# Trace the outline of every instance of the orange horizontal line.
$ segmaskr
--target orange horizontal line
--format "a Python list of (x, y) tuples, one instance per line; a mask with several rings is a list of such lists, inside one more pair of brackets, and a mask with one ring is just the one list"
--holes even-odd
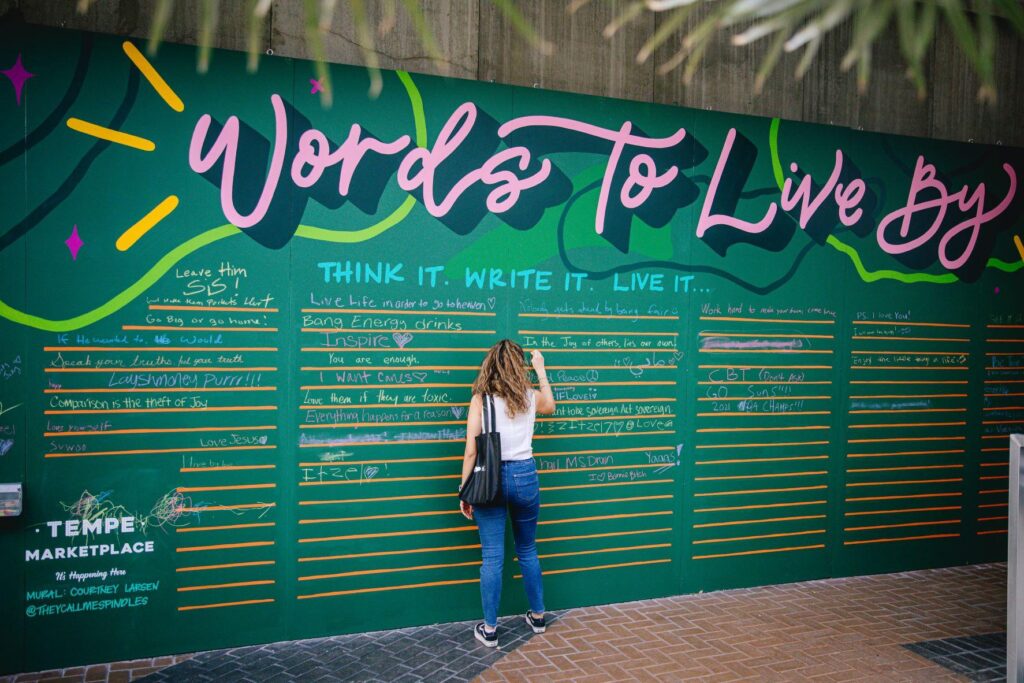
[(939, 436), (935, 437), (897, 437), (881, 438), (859, 439), (848, 439), (848, 443), (876, 443), (889, 442), (912, 441), (942, 441), (947, 440), (962, 441), (967, 438), (963, 436)]
[(854, 340), (881, 341), (919, 341), (942, 342), (957, 342), (966, 343), (972, 341), (968, 338), (952, 338), (930, 337), (903, 337), (887, 336), (865, 335), (854, 335), (850, 338)]
[(364, 389), (397, 388), (395, 387), (414, 388), (468, 388), (473, 385), (470, 383), (413, 383), (409, 384), (397, 383), (384, 383), (382, 384), (358, 384), (336, 385), (305, 385), (298, 387), (302, 390), (339, 390), (349, 389), (353, 390)]
[(787, 324), (835, 324), (835, 320), (809, 319), (805, 320), (793, 319), (778, 319), (766, 318), (744, 317), (706, 316), (701, 315), (698, 319), (713, 321), (744, 322), (761, 322)]
[[(572, 438), (593, 438), (608, 437), (608, 434), (564, 433), (566, 434), (535, 434), (533, 437), (534, 440)], [(658, 430), (656, 431), (638, 431), (624, 432), (621, 434), (630, 436), (645, 435), (662, 435), (675, 434), (674, 430)]]
[(671, 543), (661, 543), (657, 544), (651, 544), (632, 546), (605, 548), (571, 552), (551, 553), (541, 554), (537, 556), (541, 559), (597, 554), (612, 552), (622, 552), (634, 550), (639, 550), (671, 547)]
[(948, 520), (924, 521), (900, 523), (881, 525), (877, 525), (850, 527), (844, 528), (844, 531), (860, 531), (893, 528), (898, 528), (937, 525), (959, 524), (963, 521), (959, 519), (950, 519)]
[(388, 532), (384, 532), (368, 534), (355, 534), (325, 537), (317, 537), (303, 538), (297, 539), (299, 543), (325, 542), (332, 541), (367, 539), (368, 538), (379, 538), (412, 535), (419, 535), (439, 533), (457, 532), (477, 529), (475, 525), (438, 529), (421, 529), (405, 531)]
[[(545, 570), (543, 574), (548, 575), (577, 572), (598, 570), (636, 566), (666, 563), (671, 562), (671, 559), (658, 559), (651, 560), (593, 566), (570, 568), (551, 570)], [(512, 578), (522, 578), (522, 574), (516, 574)]]
[(950, 449), (948, 450), (926, 450), (876, 453), (856, 453), (846, 454), (850, 458), (875, 457), (902, 456), (911, 455), (957, 454), (965, 453), (965, 449)]
[(141, 428), (110, 430), (84, 430), (74, 431), (44, 432), (43, 436), (48, 437), (95, 436), (100, 435), (139, 434), (174, 433), (212, 432), (221, 431), (243, 431), (266, 430), (276, 430), (276, 425), (260, 425), (258, 426), (221, 426), (199, 427), (157, 428)]
[(970, 324), (944, 323), (924, 322), (878, 321), (853, 321), (853, 325), (878, 325), (903, 326), (935, 327), (956, 328), (961, 328), (970, 329)]
[[(850, 380), (848, 384), (857, 385), (871, 385), (875, 384), (896, 385), (943, 385), (947, 384), (960, 385), (965, 385), (969, 382), (966, 380)], [(873, 368), (863, 368), (867, 370)]]
[(241, 465), (221, 466), (199, 467), (183, 467), (179, 469), (179, 473), (209, 472), (207, 471), (239, 471), (250, 470), (273, 469), (277, 468), (275, 464), (256, 464), (252, 465)]
[(883, 500), (897, 500), (923, 498), (944, 497), (957, 497), (963, 494), (960, 492), (945, 492), (941, 493), (910, 494), (904, 495), (879, 496), (863, 497), (849, 497), (845, 498), (845, 502), (857, 502)]
[(213, 550), (231, 549), (253, 547), (262, 547), (274, 545), (274, 541), (253, 541), (251, 542), (233, 543), (198, 546), (188, 546), (175, 548), (177, 553)]
[(998, 406), (994, 407), (987, 407), (983, 408), (983, 411), (989, 411), (1012, 410), (1016, 411), (1019, 410), (1024, 410), (1024, 406)]
[(313, 444), (308, 443), (304, 444), (299, 444), (299, 448), (317, 448), (343, 446), (349, 447), (366, 446), (378, 446), (393, 445), (397, 443), (406, 444), (445, 443), (460, 443), (465, 441), (465, 439), (426, 439), (424, 440), (407, 440), (397, 441), (363, 442), (332, 441)]
[(489, 312), (450, 311), (438, 310), (431, 311), (423, 310), (414, 310), (404, 309), (400, 310), (386, 309), (333, 308), (302, 308), (301, 313), (349, 313), (372, 314), (379, 314), (383, 316), (396, 315), (454, 315), (482, 317), (494, 317), (497, 313)]
[(545, 508), (581, 505), (598, 504), (602, 504), (620, 502), (630, 502), (650, 500), (657, 500), (670, 499), (674, 496), (671, 494), (665, 494), (663, 495), (641, 496), (633, 497), (593, 500), (584, 500), (552, 503), (548, 502), (543, 503)]
[[(744, 364), (728, 364), (724, 365), (714, 364), (699, 364), (698, 369), (740, 369), (744, 370), (749, 369), (819, 369), (830, 370), (834, 367), (830, 365), (759, 365), (742, 363)], [(786, 382), (770, 382), (776, 384), (789, 384)]]
[(930, 371), (934, 370), (953, 371), (966, 371), (970, 368), (966, 366), (902, 366), (886, 365), (884, 366), (851, 366), (850, 370), (926, 370)]
[(256, 445), (252, 446), (207, 447), (160, 449), (149, 449), (69, 453), (46, 453), (43, 457), (50, 458), (79, 457), (117, 455), (173, 453), (219, 451), (260, 450), (275, 449), (275, 445)]
[(103, 351), (148, 352), (156, 352), (177, 351), (181, 352), (202, 351), (233, 352), (277, 352), (279, 347), (204, 347), (182, 346), (177, 347), (165, 346), (140, 347), (74, 346), (45, 346), (42, 351), (55, 352)]
[(300, 481), (298, 486), (344, 485), (345, 484), (362, 484), (388, 482), (411, 481), (419, 481), (449, 479), (461, 478), (461, 474), (455, 474), (451, 475), (444, 475), (409, 477), (394, 477), (378, 479), (362, 479), (331, 481)]
[(122, 330), (146, 330), (169, 331), (205, 331), (228, 332), (278, 332), (278, 328), (274, 327), (186, 327), (164, 326), (128, 325), (122, 325)]
[(828, 445), (830, 441), (810, 441), (808, 442), (791, 442), (769, 443), (725, 444), (710, 444), (696, 445), (695, 449), (710, 449), (733, 448), (773, 447), (780, 446), (826, 445)]
[(982, 521), (991, 521), (1008, 520), (1007, 514), (1002, 516), (978, 517), (977, 521), (981, 522)]
[(449, 514), (460, 514), (459, 509), (450, 509), (448, 510), (436, 510), (416, 512), (405, 512), (390, 514), (383, 514), (363, 516), (327, 518), (305, 519), (300, 519), (298, 523), (301, 525), (306, 524), (334, 523), (400, 518), (433, 516)]
[[(988, 356), (1020, 356), (1024, 355), (1024, 352), (986, 352), (985, 355)], [(1017, 369), (1015, 368), (1006, 368), (1009, 369)]]
[(577, 335), (598, 336), (607, 335), (630, 336), (678, 336), (679, 332), (661, 332), (639, 331), (573, 331), (529, 330), (518, 330), (519, 334), (546, 335)]
[(1003, 378), (999, 379), (988, 379), (984, 380), (984, 384), (1019, 384), (1024, 383), (1024, 379), (1008, 379)]
[[(469, 352), (478, 353), (490, 351), (488, 348), (444, 347), (427, 347), (407, 348), (393, 347), (371, 348), (351, 348), (331, 346), (323, 346), (319, 347), (302, 347), (300, 351), (311, 352), (352, 353), (359, 354), (376, 352), (389, 353), (416, 352)], [(545, 352), (549, 350), (545, 348)]]
[(851, 399), (875, 399), (898, 398), (959, 398), (966, 398), (968, 394), (883, 394), (881, 395), (852, 395), (848, 397)]
[[(479, 334), (492, 335), (496, 334), (496, 330), (397, 330), (397, 332), (410, 332), (416, 334)], [(368, 330), (356, 328), (352, 329), (348, 328), (301, 328), (300, 332), (311, 333), (322, 333), (326, 334), (345, 333), (363, 333), (368, 332)], [(372, 331), (381, 332), (381, 330), (369, 330)], [(410, 348), (405, 351), (415, 351)]]
[(1024, 325), (1016, 324), (987, 324), (985, 328), (992, 329), (1024, 329)]
[[(477, 371), (479, 366), (438, 365), (434, 366), (424, 365), (367, 366), (361, 365), (357, 366), (345, 365), (334, 365), (332, 366), (302, 366), (299, 370), (314, 372), (327, 372), (340, 370), (345, 371), (392, 371), (398, 369), (405, 371), (410, 370), (470, 370)], [(553, 366), (547, 366), (551, 369), (557, 369)], [(621, 369), (627, 369), (624, 365)]]
[(264, 599), (258, 599), (218, 603), (202, 605), (179, 606), (177, 611), (185, 611), (229, 607), (256, 604), (273, 603), (275, 599), (269, 598)]
[(1017, 397), (1024, 396), (1024, 392), (1011, 392), (1009, 393), (984, 393), (983, 396), (988, 397)]
[(804, 426), (766, 427), (741, 427), (703, 428), (698, 428), (695, 432), (702, 433), (733, 432), (743, 432), (756, 431), (760, 432), (777, 431), (796, 431), (819, 430), (827, 430), (831, 428), (826, 425), (806, 425)]
[(988, 343), (1024, 343), (1024, 339), (1004, 338), (987, 338), (984, 340)]
[(770, 397), (698, 397), (697, 401), (712, 401), (716, 402), (735, 401), (785, 401), (808, 400), (830, 400), (834, 397), (828, 396), (772, 396)]
[(832, 350), (789, 349), (746, 349), (740, 348), (736, 349), (726, 348), (702, 348), (697, 351), (700, 353), (721, 353), (744, 354), (762, 353), (803, 354), (833, 354)]
[(536, 539), (538, 543), (545, 542), (556, 542), (587, 539), (626, 536), (642, 534), (647, 534), (671, 532), (672, 528), (656, 528), (654, 529), (644, 529), (627, 531), (609, 532), (590, 534), (555, 537), (539, 538)]
[(473, 579), (451, 580), (430, 582), (402, 585), (354, 589), (313, 594), (297, 595), (297, 599), (311, 599), (344, 595), (407, 589), (448, 585), (454, 585), (480, 582), (478, 577)]
[(322, 556), (309, 556), (297, 558), (299, 562), (327, 561), (345, 559), (354, 559), (368, 557), (411, 554), (426, 552), (437, 552), (470, 549), (477, 549), (481, 547), (479, 543), (473, 544), (441, 547), (425, 548), (417, 548), (402, 550), (394, 550)]
[(252, 307), (226, 306), (200, 306), (178, 305), (165, 305), (149, 304), (149, 310), (190, 310), (213, 311), (256, 312), (279, 312), (278, 308)]
[(1008, 507), (1008, 503), (990, 503), (986, 504), (980, 504), (976, 507), (981, 508), (989, 508), (1004, 507)]
[(608, 465), (589, 467), (568, 468), (554, 469), (542, 469), (537, 472), (539, 474), (577, 472), (604, 470), (633, 469), (660, 468), (673, 465), (673, 463), (648, 463), (644, 464)]
[(254, 509), (275, 507), (277, 503), (254, 503), (250, 504), (222, 505), (211, 506), (185, 507), (180, 510), (184, 512), (198, 512), (200, 513), (210, 511), (227, 511), (245, 509)]
[(381, 464), (394, 464), (426, 462), (463, 461), (463, 456), (459, 455), (457, 456), (449, 456), (429, 458), (408, 458), (365, 460), (356, 461), (344, 460), (334, 460), (311, 462), (300, 462), (295, 465), (302, 468), (328, 467), (334, 465), (354, 465)]
[(707, 508), (696, 508), (691, 511), (695, 513), (703, 513), (725, 511), (757, 509), (764, 509), (780, 507), (789, 507), (811, 505), (823, 505), (827, 502), (823, 500), (817, 500), (813, 501), (801, 501), (781, 503), (774, 503), (753, 505), (731, 506)]
[(276, 391), (276, 385), (266, 387), (223, 387), (201, 388), (136, 388), (132, 387), (118, 388), (49, 388), (43, 390), (44, 394), (79, 393), (178, 393), (185, 392), (199, 394), (206, 392), (222, 392), (229, 391), (233, 392), (248, 391)]
[(444, 569), (468, 566), (477, 566), (481, 564), (481, 560), (473, 560), (463, 562), (432, 564), (408, 567), (374, 569), (360, 570), (315, 575), (299, 576), (298, 581), (307, 581), (370, 575), (386, 573), (395, 573), (411, 571), (437, 569)]
[(956, 538), (960, 537), (960, 533), (949, 533), (947, 534), (936, 534), (904, 537), (892, 538), (886, 538), (870, 539), (850, 541), (844, 541), (844, 545), (852, 545), (876, 543), (894, 542), (929, 539), (948, 538)]
[(814, 486), (779, 488), (731, 491), (715, 492), (710, 492), (694, 493), (695, 497), (721, 496), (724, 495), (742, 495), (751, 494), (770, 493), (826, 489), (827, 485), (814, 485)]
[(788, 385), (832, 385), (832, 380), (823, 380), (819, 381), (788, 381), (784, 382), (774, 381), (698, 381), (697, 385), (711, 385), (715, 386), (730, 385), (777, 385), (781, 383)]
[(962, 482), (963, 478), (945, 478), (943, 479), (921, 480), (900, 480), (872, 482), (847, 482), (845, 486), (849, 487), (881, 486), (892, 485), (917, 484), (948, 483)]
[(702, 559), (710, 559), (759, 554), (815, 549), (825, 549), (825, 544), (810, 545), (790, 547), (743, 551), (724, 553), (692, 556), (693, 560)]
[(751, 462), (771, 462), (794, 461), (828, 459), (828, 455), (814, 455), (812, 456), (791, 456), (772, 458), (751, 458), (729, 459), (701, 461), (695, 461), (695, 465), (732, 464), (746, 463)]
[(754, 333), (741, 333), (710, 331), (700, 331), (697, 337), (731, 337), (754, 338), (781, 338), (788, 339), (803, 338), (826, 339), (834, 339), (834, 335), (812, 334), (804, 334), (796, 333), (792, 334)]
[(671, 479), (662, 479), (658, 480), (651, 480), (620, 482), (610, 482), (572, 485), (554, 486), (543, 486), (539, 488), (542, 491), (564, 490), (617, 486), (640, 485), (660, 484), (665, 483), (676, 483)]
[(591, 521), (601, 521), (615, 519), (635, 518), (656, 516), (671, 515), (674, 513), (670, 510), (661, 511), (630, 513), (593, 516), (539, 521), (537, 525), (547, 525), (554, 524), (573, 523)]
[(435, 425), (446, 425), (463, 424), (466, 420), (447, 420), (445, 421), (404, 421), (382, 422), (362, 422), (338, 423), (300, 424), (300, 429), (319, 429), (350, 428), (372, 426), (412, 426)]
[(623, 319), (623, 321), (678, 321), (679, 315), (604, 315), (597, 313), (515, 313), (520, 317), (586, 317), (604, 319)]
[(983, 467), (1004, 467), (1008, 466), (1008, 462), (985, 462), (980, 464), (982, 468)]
[(806, 515), (783, 517), (755, 519), (751, 520), (738, 520), (719, 522), (704, 523), (691, 525), (693, 529), (701, 528), (750, 524), (813, 519), (823, 519), (827, 516), (822, 514), (820, 515)]
[(921, 470), (936, 469), (961, 469), (965, 466), (962, 464), (945, 464), (941, 465), (930, 465), (908, 466), (877, 468), (854, 468), (845, 470), (848, 473), (880, 472), (887, 471)]
[(190, 487), (177, 487), (176, 491), (181, 493), (192, 492), (212, 491), (233, 490), (261, 489), (276, 488), (276, 483), (260, 483), (256, 484), (248, 484), (230, 485), (212, 486)]
[(969, 355), (969, 352), (955, 351), (922, 351), (900, 350), (853, 350), (850, 352), (854, 355), (945, 355)]
[(728, 542), (767, 539), (768, 538), (777, 538), (819, 534), (827, 533), (825, 529), (817, 529), (815, 530), (809, 530), (790, 532), (733, 537), (714, 539), (707, 539), (693, 540), (692, 545)]
[(1024, 420), (986, 420), (981, 422), (983, 425), (996, 424), (1024, 424)]
[(771, 416), (775, 417), (782, 416), (795, 416), (818, 415), (831, 415), (831, 411), (827, 410), (821, 411), (803, 411), (781, 412), (747, 412), (743, 411), (735, 412), (704, 412), (696, 413), (697, 417), (742, 416)]
[(861, 516), (883, 514), (892, 514), (909, 513), (931, 511), (940, 511), (961, 510), (962, 506), (957, 505), (955, 506), (939, 506), (933, 507), (911, 508), (861, 511), (853, 512), (845, 512), (844, 516)]
[(381, 497), (359, 498), (315, 500), (298, 501), (300, 506), (317, 505), (326, 505), (356, 503), (376, 502), (419, 499), (451, 498), (451, 493), (445, 493), (441, 494), (427, 494)]
[(851, 424), (847, 426), (851, 429), (886, 428), (920, 427), (943, 426), (962, 426), (966, 425), (966, 421), (958, 421), (954, 422), (936, 422), (914, 423), (890, 423), (868, 424)]
[(218, 406), (216, 407), (192, 408), (161, 408), (139, 409), (93, 409), (71, 410), (45, 410), (43, 414), (136, 414), (159, 413), (202, 412), (218, 412), (269, 411), (277, 410), (277, 406)]
[(592, 454), (620, 453), (627, 452), (648, 452), (673, 451), (676, 449), (670, 445), (665, 447), (638, 447), (614, 449), (579, 450), (571, 451), (535, 452), (534, 457), (545, 457), (567, 455)]
[(253, 580), (251, 581), (237, 582), (214, 584), (190, 586), (181, 586), (177, 587), (177, 592), (187, 592), (205, 590), (264, 585), (270, 585), (275, 584), (275, 580)]
[(231, 568), (274, 565), (276, 561), (270, 560), (263, 560), (259, 561), (241, 562), (193, 566), (179, 567), (174, 570), (179, 573), (185, 572), (213, 570)]
[(789, 472), (743, 475), (711, 476), (695, 477), (693, 481), (741, 480), (746, 479), (773, 478), (796, 476), (821, 476), (829, 473), (826, 471), (807, 471), (803, 472)]
[(210, 526), (186, 527), (180, 527), (176, 528), (176, 533), (181, 533), (222, 530), (250, 528), (271, 527), (275, 526), (275, 522), (263, 522), (261, 523), (250, 523)]
[(997, 476), (993, 475), (994, 476), (982, 476), (978, 479), (982, 481), (997, 480), (1004, 480), (1008, 479), (1008, 475), (1001, 475)]
[(858, 414), (884, 414), (937, 413), (958, 413), (967, 412), (967, 408), (927, 408), (923, 409), (885, 409), (857, 410), (848, 410), (849, 414), (853, 415)]
[(994, 530), (981, 530), (976, 532), (977, 535), (1008, 534), (1008, 529), (996, 529)]

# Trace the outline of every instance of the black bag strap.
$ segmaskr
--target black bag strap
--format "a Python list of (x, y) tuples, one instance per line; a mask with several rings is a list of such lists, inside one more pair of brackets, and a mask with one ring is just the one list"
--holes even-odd
[(494, 408), (493, 399), (491, 395), (485, 393), (482, 407), (483, 417), (483, 433), (489, 433), (494, 431)]

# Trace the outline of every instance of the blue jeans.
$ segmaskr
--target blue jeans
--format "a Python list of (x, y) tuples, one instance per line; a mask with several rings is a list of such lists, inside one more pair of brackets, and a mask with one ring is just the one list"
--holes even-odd
[(511, 518), (516, 551), (530, 610), (535, 613), (544, 613), (541, 569), (536, 548), (536, 532), (540, 502), (539, 480), (534, 459), (502, 462), (502, 496), (495, 505), (474, 506), (474, 518), (477, 523), (482, 549), (482, 563), (480, 571), (481, 596), (485, 623), (488, 627), (496, 627), (502, 586), (506, 508)]

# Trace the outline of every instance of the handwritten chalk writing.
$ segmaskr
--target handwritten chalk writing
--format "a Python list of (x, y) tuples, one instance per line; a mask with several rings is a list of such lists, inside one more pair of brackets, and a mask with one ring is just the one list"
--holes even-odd
[(82, 612), (101, 611), (112, 609), (133, 608), (146, 606), (149, 601), (148, 596), (135, 596), (137, 597), (99, 600), (81, 602), (44, 605), (36, 605), (30, 604), (26, 605), (26, 616), (32, 618), (40, 616), (49, 616)]

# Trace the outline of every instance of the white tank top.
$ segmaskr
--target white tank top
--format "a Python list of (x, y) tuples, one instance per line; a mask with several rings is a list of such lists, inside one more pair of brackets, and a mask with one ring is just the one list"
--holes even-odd
[(495, 411), (495, 426), (500, 435), (502, 460), (526, 460), (533, 456), (532, 439), (536, 414), (536, 391), (531, 389), (528, 408), (525, 412), (519, 413), (512, 419), (508, 418), (506, 411), (506, 402), (500, 396), (493, 396)]

